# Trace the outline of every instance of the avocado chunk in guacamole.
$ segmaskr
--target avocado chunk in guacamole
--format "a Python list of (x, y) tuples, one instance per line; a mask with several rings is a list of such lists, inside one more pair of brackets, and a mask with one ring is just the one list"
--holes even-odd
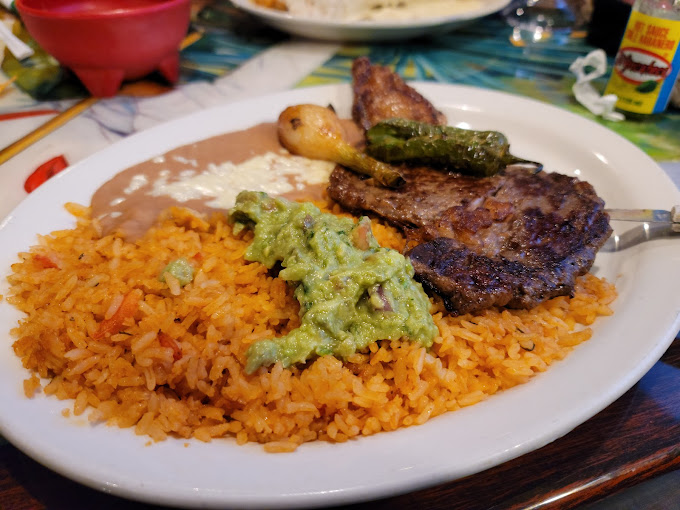
[(296, 203), (259, 192), (242, 191), (229, 215), (236, 233), (245, 228), (253, 228), (254, 238), (245, 255), (246, 260), (260, 262), (270, 269), (277, 263), (281, 264), (280, 278), (296, 284), (295, 296), (300, 303), (301, 326), (283, 337), (258, 341), (251, 345), (247, 353), (246, 373), (252, 373), (260, 367), (280, 362), (285, 367), (305, 361), (314, 355), (331, 355), (344, 358), (378, 340), (395, 340), (403, 338), (430, 347), (438, 331), (429, 312), (430, 303), (420, 284), (413, 280), (414, 271), (410, 262), (397, 251), (379, 246), (372, 233), (369, 218), (363, 217), (356, 223), (350, 219), (322, 212), (311, 203)]

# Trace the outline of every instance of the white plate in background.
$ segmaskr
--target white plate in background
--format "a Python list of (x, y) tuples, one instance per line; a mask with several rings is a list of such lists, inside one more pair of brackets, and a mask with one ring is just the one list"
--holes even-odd
[(391, 20), (386, 19), (345, 21), (336, 19), (322, 19), (292, 15), (285, 11), (262, 7), (249, 0), (232, 0), (233, 4), (279, 30), (298, 36), (329, 41), (374, 41), (391, 41), (449, 32), (472, 21), (499, 11), (509, 4), (511, 0), (484, 0), (480, 2), (470, 3), (470, 7), (454, 14)]

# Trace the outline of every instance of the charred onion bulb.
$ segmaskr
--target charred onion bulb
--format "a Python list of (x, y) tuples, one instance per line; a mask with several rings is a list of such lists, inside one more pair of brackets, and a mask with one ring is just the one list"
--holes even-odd
[(280, 115), (278, 121), (278, 135), (281, 143), (290, 153), (313, 159), (331, 161), (363, 174), (370, 176), (383, 185), (390, 187), (398, 187), (406, 182), (396, 168), (376, 160), (359, 151), (344, 140), (344, 131), (341, 123), (333, 111), (325, 107), (309, 104), (287, 107)]

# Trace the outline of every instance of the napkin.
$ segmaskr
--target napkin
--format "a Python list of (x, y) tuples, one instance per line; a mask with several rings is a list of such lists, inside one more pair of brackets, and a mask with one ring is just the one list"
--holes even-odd
[(572, 87), (572, 91), (577, 101), (594, 114), (601, 116), (607, 120), (616, 121), (620, 121), (625, 119), (624, 115), (613, 110), (617, 100), (617, 96), (613, 94), (609, 94), (604, 96), (600, 95), (591, 82), (605, 74), (607, 67), (607, 61), (605, 52), (601, 49), (591, 51), (586, 57), (579, 57), (570, 65), (569, 70), (577, 77), (576, 81)]
[(0, 21), (0, 39), (7, 47), (17, 60), (22, 60), (33, 55), (34, 51), (26, 44), (16, 36), (12, 32), (1, 19)]

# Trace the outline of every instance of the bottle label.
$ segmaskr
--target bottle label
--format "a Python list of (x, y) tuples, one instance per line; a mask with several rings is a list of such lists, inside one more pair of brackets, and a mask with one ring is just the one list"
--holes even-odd
[(629, 19), (620, 48), (616, 57), (611, 77), (604, 94), (613, 94), (618, 95), (617, 108), (636, 113), (647, 114), (658, 113), (665, 109), (680, 68), (680, 21), (656, 18), (633, 10)]

